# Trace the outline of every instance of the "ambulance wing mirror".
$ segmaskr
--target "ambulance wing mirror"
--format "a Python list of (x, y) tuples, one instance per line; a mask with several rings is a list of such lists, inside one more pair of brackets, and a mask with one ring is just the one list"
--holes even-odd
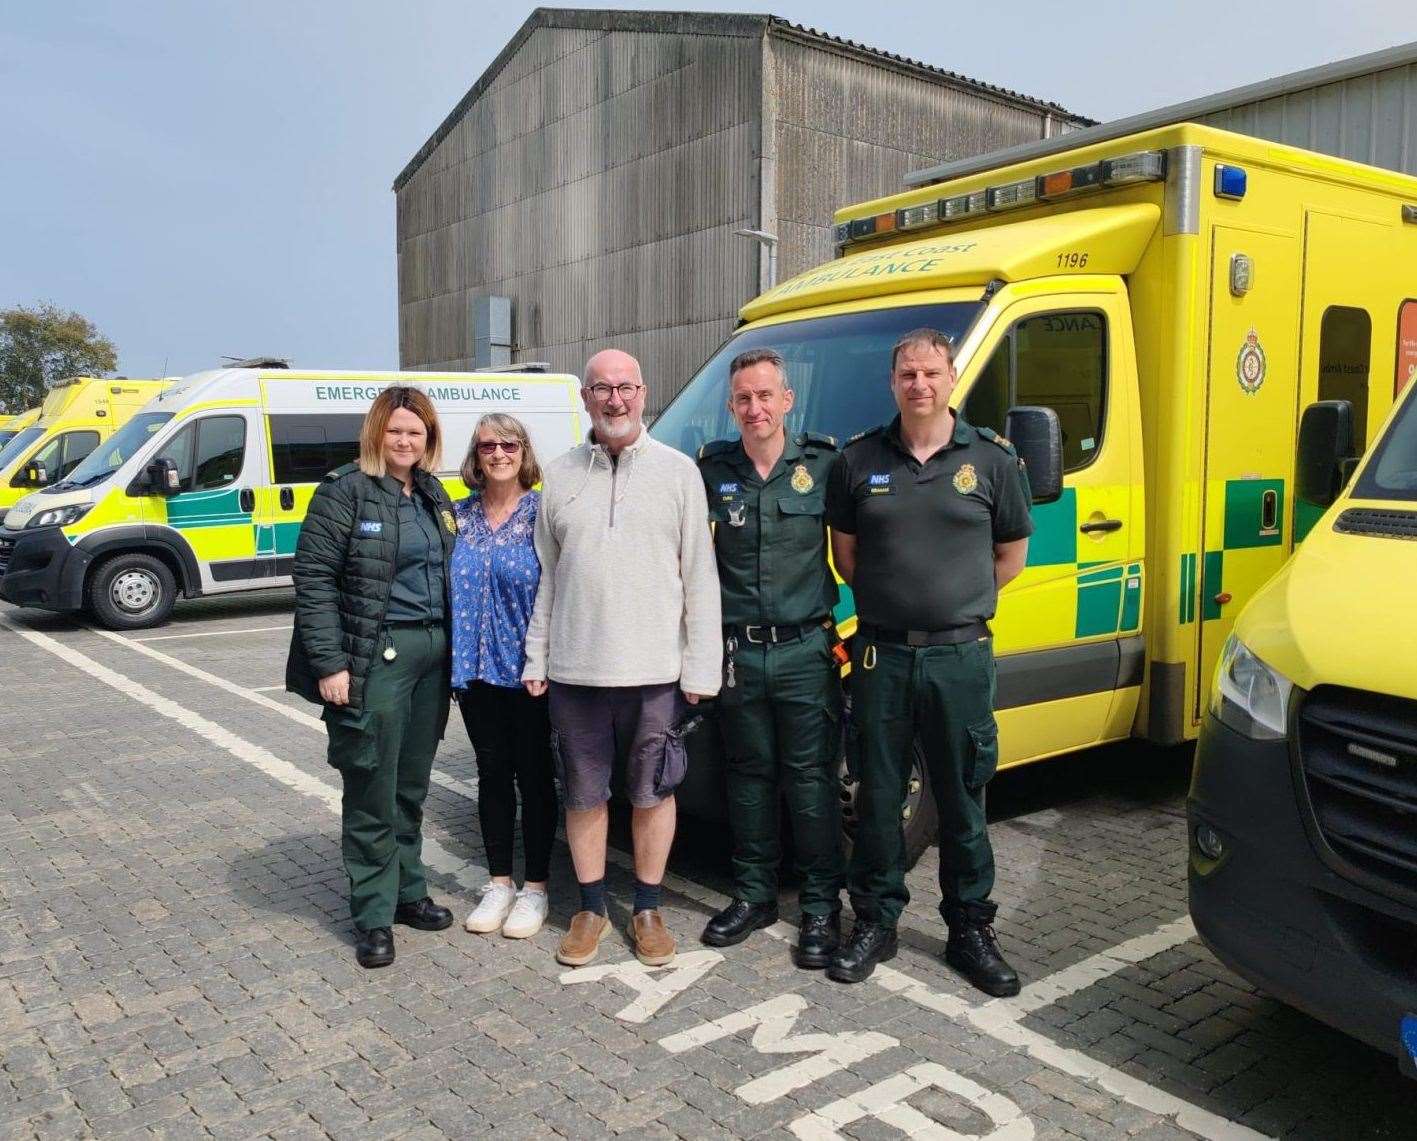
[(176, 462), (169, 458), (161, 457), (150, 462), (146, 468), (148, 493), (166, 497), (177, 495), (181, 490), (181, 477)]
[(1328, 507), (1337, 498), (1354, 466), (1353, 413), (1351, 402), (1344, 400), (1327, 400), (1313, 403), (1304, 410), (1300, 425), (1296, 471), (1297, 494), (1301, 499), (1321, 507)]
[(1032, 503), (1036, 505), (1056, 501), (1062, 494), (1063, 469), (1061, 429), (1056, 410), (1043, 406), (1014, 406), (1006, 415), (1005, 434), (1023, 461)]
[(25, 471), (24, 482), (27, 486), (38, 488), (46, 487), (51, 482), (47, 468), (43, 464), (35, 463), (28, 466)]

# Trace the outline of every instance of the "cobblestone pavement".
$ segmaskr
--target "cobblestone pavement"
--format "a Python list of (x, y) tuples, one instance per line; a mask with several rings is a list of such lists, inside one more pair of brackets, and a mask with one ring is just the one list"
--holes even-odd
[[(290, 600), (285, 594), (187, 604), (165, 629), (119, 638), (47, 615), (0, 609), (0, 1136), (431, 1137), (439, 1136), (830, 1137), (1374, 1137), (1412, 1136), (1417, 1088), (1398, 1077), (1394, 1061), (1252, 991), (1199, 946), (1184, 915), (1184, 756), (1134, 748), (1098, 752), (999, 777), (990, 795), (1000, 874), (1000, 937), (1027, 983), (1019, 999), (986, 1002), (943, 965), (931, 852), (913, 874), (901, 955), (867, 984), (846, 988), (790, 965), (787, 923), (723, 953), (699, 947), (694, 936), (725, 890), (721, 835), (686, 829), (676, 849), (665, 910), (682, 952), (671, 968), (641, 969), (622, 938), (608, 940), (596, 965), (567, 973), (551, 957), (575, 900), (565, 848), (557, 852), (551, 923), (531, 942), (397, 928), (398, 963), (371, 973), (354, 965), (337, 848), (338, 776), (323, 763), (323, 734), (309, 707), (280, 691)], [(463, 914), (486, 872), (474, 813), (475, 775), (467, 739), (455, 724), (441, 753), (425, 829), (436, 894)], [(622, 853), (610, 879), (617, 919), (624, 920), (630, 880)]]

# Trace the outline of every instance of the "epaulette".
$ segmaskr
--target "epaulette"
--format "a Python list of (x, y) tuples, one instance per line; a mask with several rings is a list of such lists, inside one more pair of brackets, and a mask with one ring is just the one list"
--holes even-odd
[(984, 426), (980, 426), (976, 428), (981, 437), (998, 445), (1009, 455), (1016, 457), (1017, 453), (1013, 444), (1005, 437)]
[(804, 431), (796, 437), (796, 443), (799, 447), (803, 446), (814, 445), (836, 450), (837, 446), (836, 439), (830, 435), (808, 431)]
[(699, 450), (698, 456), (700, 460), (731, 451), (736, 446), (737, 441), (722, 439), (705, 443)]
[(881, 433), (885, 430), (886, 425), (877, 425), (857, 433), (849, 438), (846, 443), (846, 447), (852, 445), (868, 437)]

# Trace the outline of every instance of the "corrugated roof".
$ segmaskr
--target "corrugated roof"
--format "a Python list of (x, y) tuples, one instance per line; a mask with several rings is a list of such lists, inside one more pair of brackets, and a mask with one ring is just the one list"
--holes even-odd
[(933, 81), (959, 87), (983, 97), (1033, 108), (1077, 127), (1091, 126), (1097, 121), (1074, 114), (1058, 104), (987, 83), (895, 53), (879, 49), (766, 14), (537, 8), (394, 180), (395, 192), (405, 185), (536, 29), (543, 27), (572, 28), (617, 31), (671, 32), (680, 34), (760, 36), (768, 32), (795, 37), (836, 50), (843, 50), (912, 72)]
[(956, 179), (994, 168), (1006, 166), (1180, 122), (1194, 121), (1224, 110), (1399, 67), (1417, 64), (1417, 41), (1310, 68), (1100, 124), (1061, 137), (1045, 139), (941, 164), (906, 175), (905, 186), (911, 188)]

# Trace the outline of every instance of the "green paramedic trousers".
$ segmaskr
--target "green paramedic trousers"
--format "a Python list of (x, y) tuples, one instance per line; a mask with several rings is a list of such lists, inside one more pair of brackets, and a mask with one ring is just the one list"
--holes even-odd
[(920, 743), (939, 816), (941, 914), (952, 927), (962, 919), (992, 923), (994, 907), (989, 901), (995, 871), (985, 812), (985, 786), (998, 767), (997, 728), (993, 712), (995, 669), (990, 638), (951, 645), (916, 647), (867, 641), (858, 635), (852, 648), (852, 721), (847, 743), (849, 761), (857, 776), (857, 829), (848, 878), (848, 890), (856, 917), (894, 927), (908, 901), (902, 811), (911, 771), (915, 740)]
[(736, 897), (752, 903), (776, 902), (779, 862), (779, 779), (785, 794), (801, 881), (800, 906), (804, 914), (826, 915), (838, 910), (843, 876), (838, 772), (840, 689), (839, 671), (824, 630), (814, 628), (798, 641), (748, 644), (740, 634), (726, 658), (732, 662), (732, 685), (721, 688), (718, 702), (727, 758), (727, 788)]
[[(434, 758), (446, 721), (449, 703), (449, 663), (446, 633), (441, 625), (397, 625), (389, 628), (373, 661), (365, 687), (363, 711), (356, 717), (344, 717), (327, 706), (328, 760), (343, 775), (342, 855), (349, 882), (351, 917), (361, 930), (391, 926), (396, 903), (417, 901), (428, 894), (421, 857), (423, 808)], [(392, 645), (397, 655), (391, 662), (382, 655), (385, 645)]]

